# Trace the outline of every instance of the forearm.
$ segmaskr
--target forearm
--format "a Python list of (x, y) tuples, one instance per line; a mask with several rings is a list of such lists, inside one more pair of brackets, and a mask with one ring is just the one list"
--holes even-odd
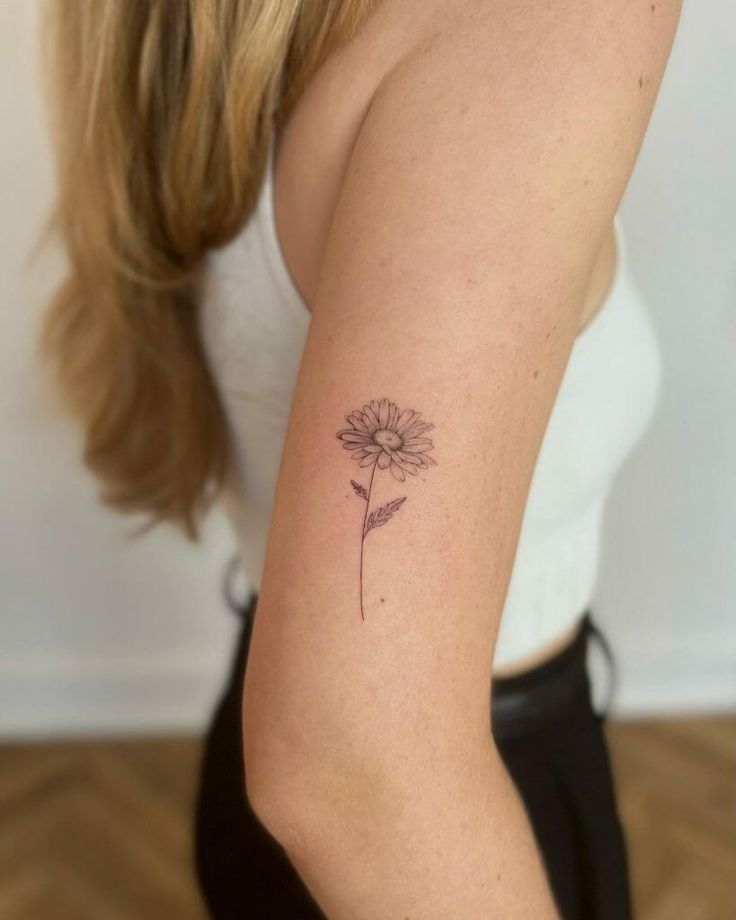
[(297, 819), (283, 841), (292, 862), (330, 920), (476, 920), (530, 918), (541, 920), (558, 917), (533, 835), (520, 799), (496, 752), (489, 746), (488, 751), (454, 769), (421, 771), (385, 785), (381, 795), (355, 796), (353, 804), (314, 810), (308, 820)]

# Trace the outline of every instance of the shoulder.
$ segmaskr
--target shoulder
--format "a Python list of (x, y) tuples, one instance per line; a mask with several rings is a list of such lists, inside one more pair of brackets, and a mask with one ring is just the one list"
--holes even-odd
[(364, 204), (378, 182), (392, 196), (391, 182), (406, 185), (399, 171), (390, 176), (383, 170), (403, 162), (416, 182), (424, 176), (434, 195), (458, 199), (476, 194), (472, 182), (482, 182), (484, 193), (504, 186), (511, 170), (517, 183), (530, 183), (530, 193), (541, 188), (551, 208), (568, 190), (565, 183), (580, 184), (588, 201), (601, 194), (590, 224), (579, 235), (591, 234), (594, 225), (607, 228), (638, 151), (660, 81), (679, 13), (679, 0), (623, 5), (614, 12), (601, 0), (573, 3), (529, 4), (497, 0), (379, 0), (373, 6), (350, 42), (332, 52), (311, 82), (284, 131), (275, 207), (285, 249), (307, 299), (312, 300), (336, 205), (349, 183)]
[[(566, 3), (531, 4), (507, 0), (454, 0), (424, 4), (416, 0), (385, 0), (376, 15), (392, 16), (401, 52), (377, 85), (373, 100), (379, 103), (403, 91), (407, 101), (422, 101), (416, 116), (427, 115), (427, 103), (441, 104), (445, 99), (452, 106), (459, 125), (464, 115), (475, 114), (496, 136), (500, 127), (557, 125), (563, 130), (568, 126), (563, 119), (576, 114), (589, 117), (586, 127), (594, 132), (598, 123), (605, 131), (606, 119), (623, 113), (627, 119), (639, 115), (631, 126), (632, 135), (648, 119), (666, 64), (679, 19), (681, 0), (626, 4), (612, 9), (606, 0)], [(414, 122), (413, 109), (403, 109), (402, 118)], [(414, 13), (412, 25), (405, 24)]]
[[(454, 201), (461, 205), (465, 236), (481, 223), (486, 242), (491, 242), (490, 214), (500, 242), (533, 215), (547, 223), (545, 238), (556, 237), (561, 245), (593, 254), (608, 230), (636, 160), (663, 75), (678, 20), (680, 2), (629, 4), (614, 11), (605, 0), (567, 3), (531, 4), (498, 0), (483, 3), (458, 0), (429, 4), (423, 19), (415, 0), (388, 1), (385, 8), (415, 9), (421, 24), (399, 59), (380, 81), (361, 120), (344, 179), (344, 197), (359, 206), (380, 186), (389, 195), (411, 200), (411, 211), (419, 221), (452, 215)], [(362, 201), (351, 198), (351, 187)]]
[[(464, 263), (491, 269), (501, 259), (507, 275), (532, 252), (539, 278), (579, 279), (588, 274), (628, 181), (649, 120), (677, 24), (680, 3), (630, 5), (614, 14), (606, 2), (532, 4), (451, 0), (442, 5), (432, 3), (402, 55), (379, 82), (363, 115), (350, 155), (333, 218), (335, 256), (341, 260), (359, 235), (366, 255), (369, 242), (381, 250), (381, 264), (411, 261), (416, 272), (421, 259), (458, 256)], [(393, 9), (419, 9), (413, 0), (385, 0), (381, 15)], [(336, 266), (327, 254), (330, 270)]]
[(659, 0), (614, 6), (604, 0), (553, 1), (545, 4), (526, 3), (515, 0), (373, 0), (356, 36), (357, 42), (382, 46), (386, 62), (393, 58), (396, 70), (424, 59), (438, 64), (445, 56), (459, 73), (485, 72), (487, 76), (522, 77), (538, 71), (553, 76), (556, 70), (573, 74), (577, 68), (595, 67), (600, 73), (607, 68), (619, 69), (627, 63), (635, 72), (637, 64), (646, 64), (653, 68), (644, 77), (656, 78), (657, 64), (664, 66), (679, 20), (683, 0)]

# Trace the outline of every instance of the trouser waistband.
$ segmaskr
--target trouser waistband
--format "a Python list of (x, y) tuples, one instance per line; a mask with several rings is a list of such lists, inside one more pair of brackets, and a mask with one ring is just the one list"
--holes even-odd
[(612, 654), (607, 641), (591, 618), (591, 609), (586, 609), (581, 616), (578, 630), (573, 640), (559, 652), (544, 662), (518, 675), (492, 679), (491, 715), (494, 738), (514, 736), (543, 727), (562, 715), (576, 699), (582, 700), (592, 707), (590, 700), (590, 684), (587, 667), (587, 649), (590, 636), (597, 638), (607, 659), (610, 673), (609, 690), (606, 706), (600, 713), (594, 712), (600, 720), (605, 718), (613, 695), (615, 674)]

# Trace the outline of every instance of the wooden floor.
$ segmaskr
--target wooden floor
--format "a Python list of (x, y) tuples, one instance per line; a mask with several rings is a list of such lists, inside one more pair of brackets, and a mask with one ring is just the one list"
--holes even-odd
[[(0, 919), (13, 920), (186, 920), (205, 917), (191, 869), (190, 818), (200, 747), (193, 739), (5, 745), (0, 747)], [(631, 862), (637, 920), (735, 920), (736, 912), (736, 718), (709, 718), (613, 723), (607, 726)]]

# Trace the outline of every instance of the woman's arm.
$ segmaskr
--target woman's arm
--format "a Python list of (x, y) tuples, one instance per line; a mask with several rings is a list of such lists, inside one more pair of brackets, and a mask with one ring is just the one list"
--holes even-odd
[[(489, 706), (492, 656), (533, 467), (578, 326), (586, 285), (598, 247), (618, 206), (643, 136), (677, 21), (678, 7), (669, 2), (627, 4), (625, 9), (595, 0), (573, 4), (447, 3), (419, 44), (381, 85), (360, 130), (333, 220), (289, 423), (244, 691), (244, 746), (249, 797), (331, 919), (553, 918), (554, 908), (525, 812), (491, 739)], [(374, 447), (398, 450), (399, 470), (372, 464)], [(421, 416), (395, 414), (383, 398)]]

